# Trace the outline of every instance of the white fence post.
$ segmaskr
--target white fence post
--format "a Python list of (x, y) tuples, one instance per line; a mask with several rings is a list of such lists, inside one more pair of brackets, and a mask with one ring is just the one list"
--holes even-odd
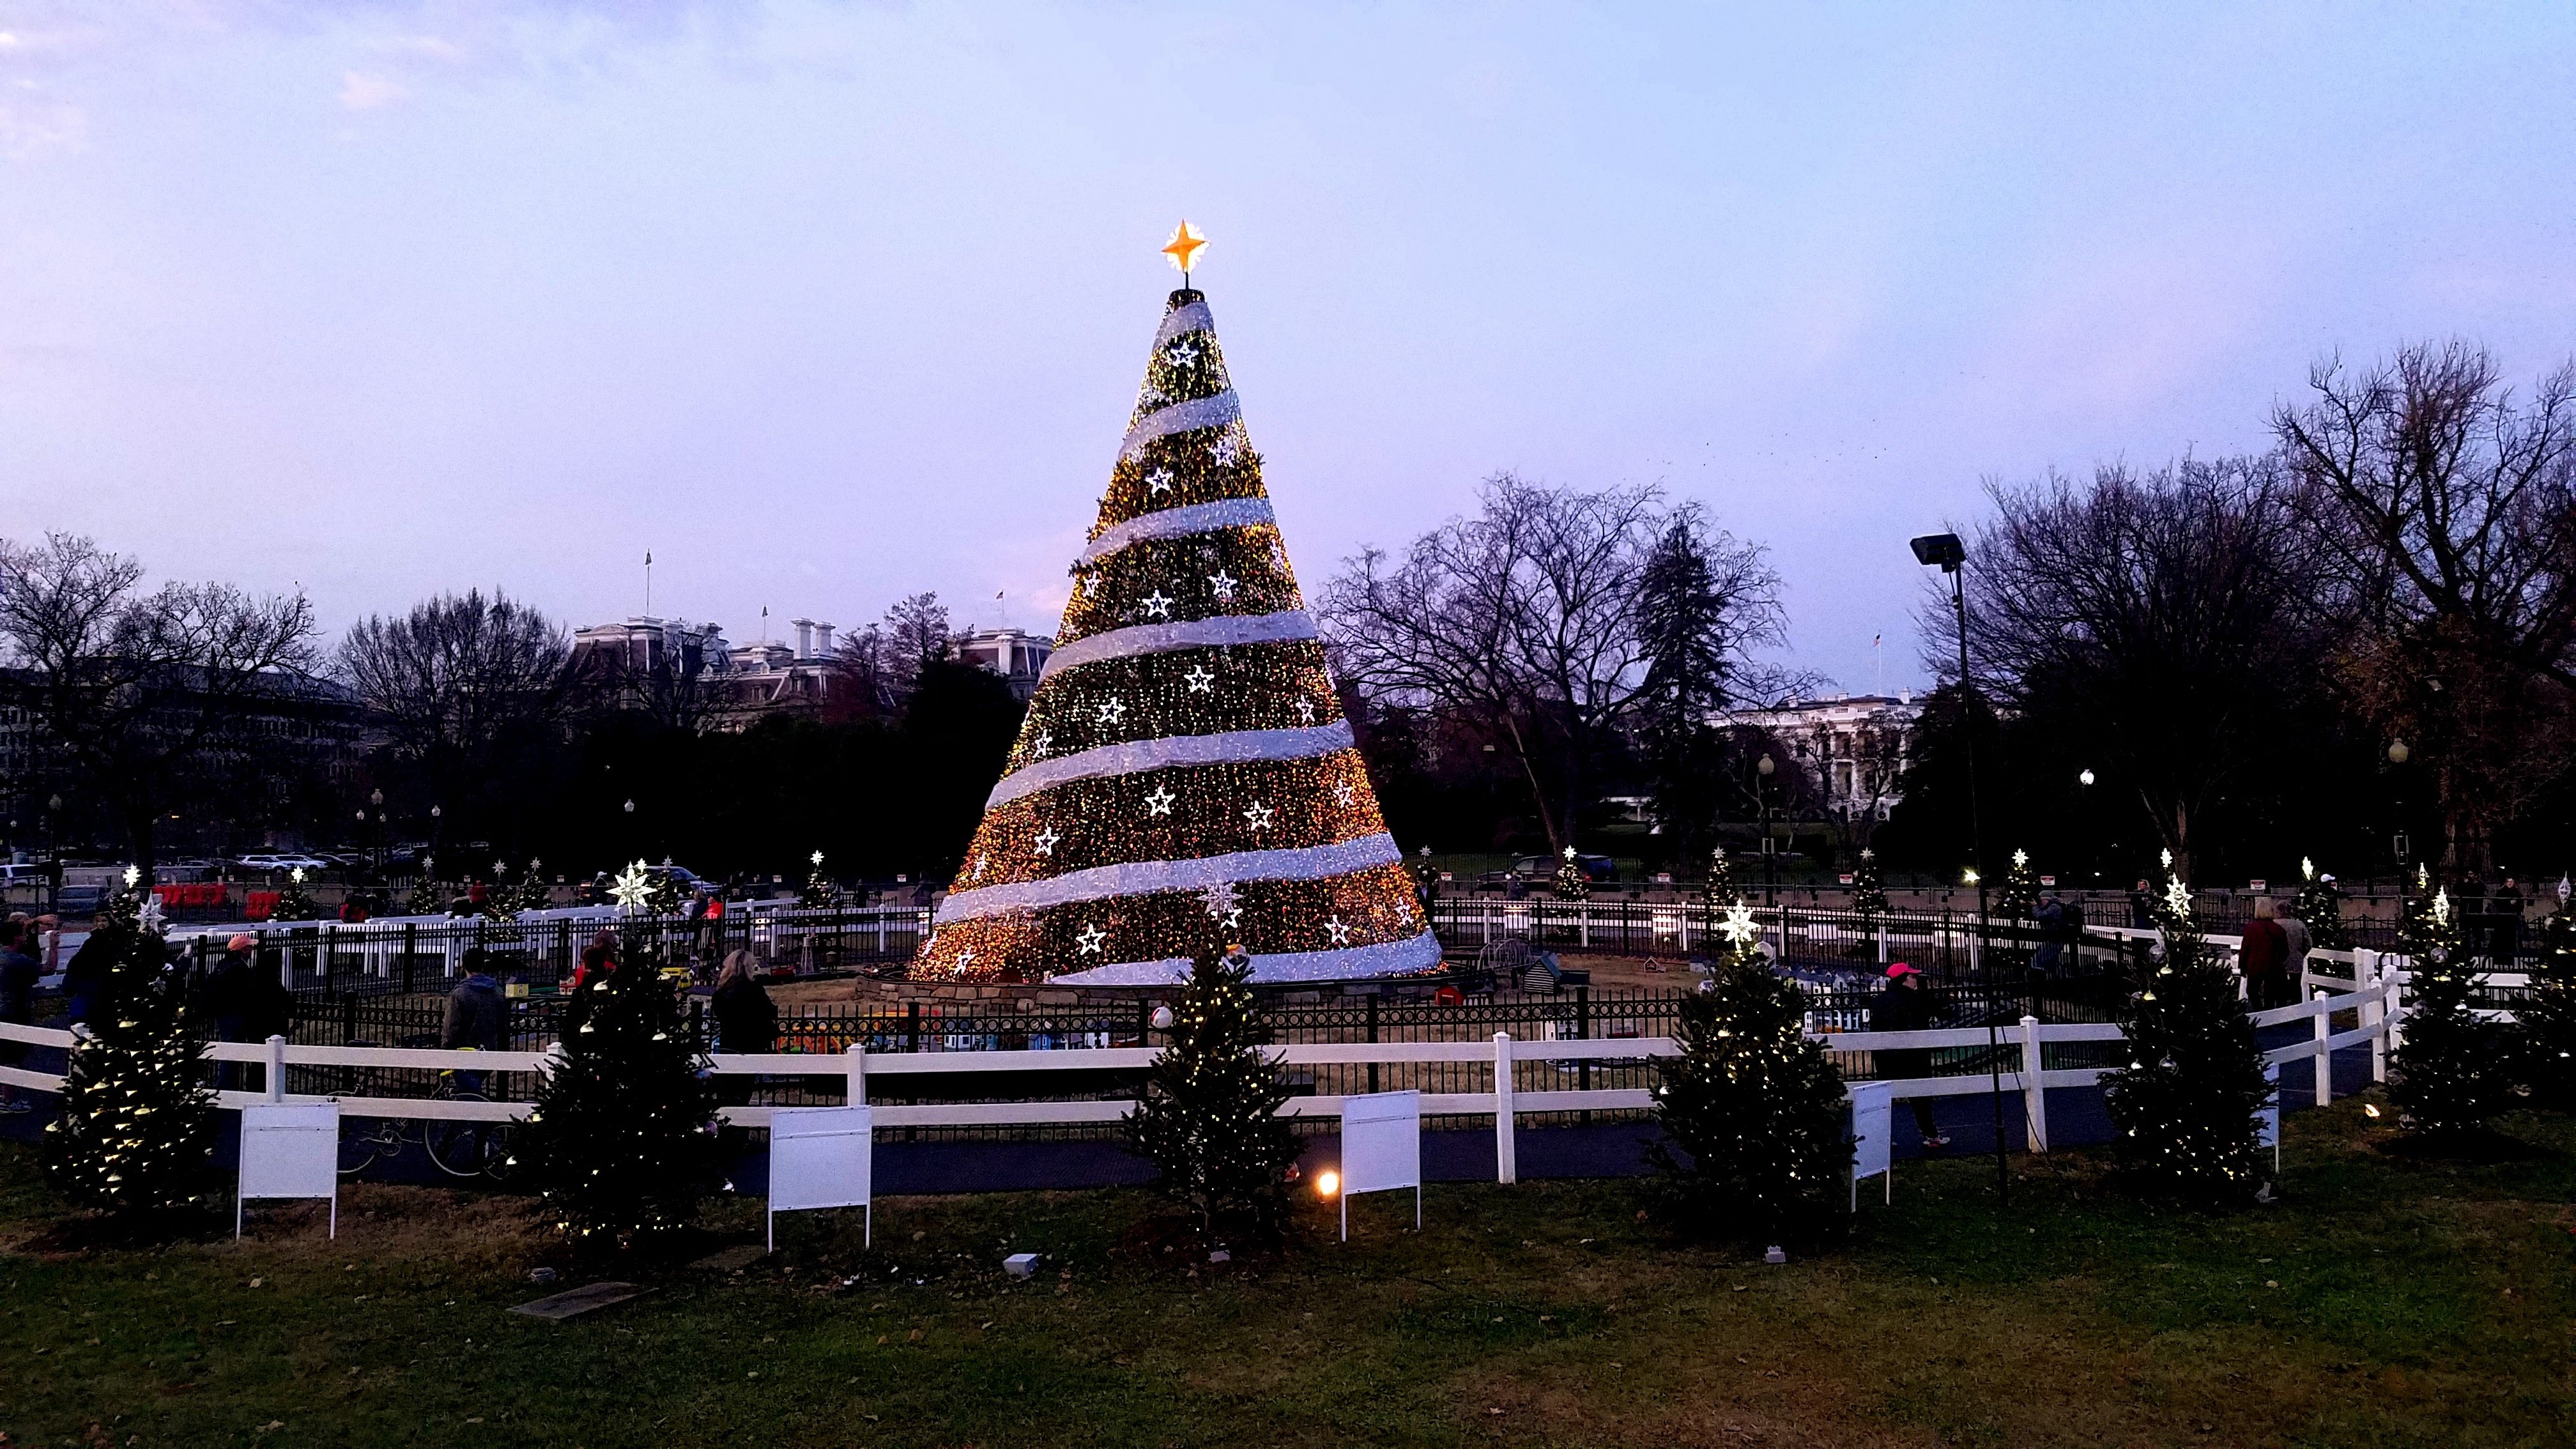
[[(2332, 1099), (2331, 1052), (2327, 1045), (2331, 1032), (2331, 1010), (2319, 1010), (2313, 1019), (2313, 1033), (2317, 1048), (2315, 1059), (2314, 1101), (2317, 1106), (2329, 1105)], [(2320, 987), (2315, 993), (2315, 1001), (2321, 1004), (2328, 1002), (2329, 993)]]
[(2020, 1019), (2021, 1041), (2021, 1066), (2028, 1147), (2034, 1154), (2045, 1154), (2049, 1151), (2046, 1107), (2042, 1071), (2042, 1047), (2039, 1021), (2035, 1016), (2025, 1015)]
[(1494, 1034), (1495, 1068), (1497, 1182), (1507, 1184), (1516, 1183), (1516, 1114), (1513, 1075), (1512, 1039), (1508, 1032), (1499, 1031)]
[[(2403, 968), (2390, 966), (2390, 953), (2383, 953), (2380, 958), (2383, 977), (2387, 984), (2387, 1025), (2382, 1034), (2386, 1051), (2392, 1054), (2402, 1048), (2405, 1032), (2404, 981), (2396, 979)], [(2396, 957), (2411, 966), (2411, 958)]]
[(272, 1035), (267, 1038), (268, 1062), (267, 1099), (272, 1103), (283, 1103), (285, 1094), (286, 1041), (283, 1035)]
[(863, 1044), (853, 1044), (846, 1049), (847, 1097), (846, 1106), (867, 1106), (867, 1073), (866, 1050)]
[(1886, 924), (1882, 920), (1876, 923), (1875, 929), (1878, 964), (1884, 967), (1890, 960)]
[(2387, 1051), (2386, 1030), (2388, 1020), (2386, 989), (2380, 952), (2361, 947), (2354, 952), (2357, 989), (2367, 992), (2361, 1011), (2361, 1024), (2372, 1032), (2370, 1042), (2372, 1079), (2374, 1083), (2385, 1083)]

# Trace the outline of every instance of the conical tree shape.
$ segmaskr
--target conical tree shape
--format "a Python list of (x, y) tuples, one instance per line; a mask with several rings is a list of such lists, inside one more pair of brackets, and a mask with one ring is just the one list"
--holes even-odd
[(1237, 941), (1251, 953), (1255, 981), (1346, 979), (1430, 968), (1440, 958), (1343, 716), (1318, 634), (1290, 569), (1201, 292), (1172, 292), (1137, 404), (1088, 545), (1073, 565), (1074, 592), (1009, 762), (913, 971), (922, 978), (1031, 980), (1070, 975), (1084, 984), (1168, 984), (1188, 978), (1193, 957)]

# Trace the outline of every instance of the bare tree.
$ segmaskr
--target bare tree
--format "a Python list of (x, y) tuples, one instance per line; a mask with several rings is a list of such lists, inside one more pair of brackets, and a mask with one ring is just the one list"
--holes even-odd
[(51, 745), (62, 751), (120, 819), (136, 865), (150, 881), (157, 865), (156, 824), (199, 778), (238, 773), (259, 747), (248, 726), (265, 701), (302, 687), (313, 663), (311, 612), (302, 595), (254, 597), (228, 585), (170, 583), (142, 593), (143, 567), (135, 559), (103, 550), (87, 537), (50, 533), (40, 546), (0, 542), (0, 646), (27, 677), (26, 704)]
[(2446, 864), (2479, 872), (2488, 868), (2491, 834), (2564, 773), (2576, 725), (2571, 719), (2571, 648), (2576, 646), (2576, 363), (2564, 364), (2540, 380), (2527, 402), (2517, 402), (2486, 350), (2457, 342), (2411, 345), (2357, 376), (2332, 357), (2311, 368), (2309, 405), (2276, 407), (2272, 422), (2291, 469), (2306, 490), (2310, 545), (2327, 564), (2322, 606), (2347, 643), (2336, 673), (2355, 709), (2392, 737), (2408, 738), (2437, 781), (2446, 827)]
[[(1715, 539), (1718, 566), (1691, 608), (1714, 602), (1714, 610), (1650, 638), (1645, 608), (1647, 570), (1658, 543), (1675, 523), (1706, 546), (1696, 511), (1667, 512), (1659, 489), (1644, 487), (1588, 491), (1535, 486), (1506, 473), (1490, 478), (1480, 490), (1480, 511), (1416, 539), (1398, 566), (1374, 548), (1348, 561), (1319, 604), (1342, 665), (1374, 696), (1484, 721), (1516, 754), (1552, 848), (1568, 844), (1601, 761), (1621, 747), (1646, 686), (1659, 640), (1675, 657), (1741, 658), (1745, 647), (1777, 634), (1776, 584), (1758, 558), (1721, 534)], [(1675, 628), (1693, 636), (1688, 650), (1676, 648)]]
[(546, 616), (497, 592), (489, 597), (472, 590), (425, 600), (400, 618), (372, 616), (350, 629), (337, 651), (336, 671), (376, 718), (396, 764), (415, 778), (426, 799), (459, 816), (457, 829), (469, 834), (494, 807), (525, 797), (530, 765), (559, 739), (568, 693), (568, 643), (564, 632)]
[(913, 692), (925, 663), (954, 656), (956, 639), (949, 612), (932, 591), (899, 599), (880, 622), (846, 634), (833, 656), (832, 713), (837, 718), (881, 718), (900, 714)]
[[(2196, 821), (2286, 747), (2286, 721), (2315, 673), (2319, 642), (2300, 620), (2313, 581), (2295, 539), (2291, 489), (2275, 460), (2239, 458), (2206, 463), (2188, 459), (2141, 477), (2118, 464), (2101, 467), (2088, 487), (2055, 475), (2026, 488), (1987, 487), (1995, 512), (1970, 549), (1969, 608), (1980, 686), (2008, 712), (2047, 719), (2060, 734), (2085, 736), (2107, 779), (2133, 792), (2189, 876)], [(1956, 676), (1956, 628), (1946, 589), (1919, 611), (1927, 664), (1944, 677)]]

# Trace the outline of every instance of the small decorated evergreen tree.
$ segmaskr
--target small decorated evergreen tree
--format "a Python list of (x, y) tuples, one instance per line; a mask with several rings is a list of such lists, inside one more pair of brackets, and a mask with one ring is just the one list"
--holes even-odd
[(280, 922), (293, 922), (317, 920), (323, 913), (305, 887), (305, 870), (299, 865), (290, 871), (288, 881), (281, 891), (271, 911), (270, 920)]
[(1236, 946), (1221, 959), (1204, 951), (1195, 958), (1191, 977), (1174, 1006), (1169, 1046), (1156, 1057), (1139, 1106), (1124, 1119), (1130, 1141), (1159, 1171), (1159, 1189), (1186, 1206), (1210, 1240), (1225, 1224), (1240, 1223), (1258, 1232), (1276, 1229), (1287, 1198), (1287, 1174), (1299, 1146), (1286, 1120), (1275, 1114), (1290, 1095), (1275, 1066), (1259, 1049), (1268, 1039), (1255, 1017), (1249, 958)]
[(2001, 886), (1997, 902), (1997, 914), (2004, 919), (2028, 919), (2034, 914), (2038, 900), (2037, 876), (2026, 851), (2016, 849)]
[(2256, 1192), (2260, 1162), (2258, 1114), (2269, 1095), (2259, 1043), (2238, 996), (2234, 976), (2208, 946), (2192, 914), (2189, 890), (2176, 875), (2157, 905), (2156, 917), (2164, 939), (2162, 960), (2148, 960), (2119, 1014), (2129, 1065), (2103, 1077), (2117, 1155), (2136, 1183), (2155, 1193), (2215, 1204), (2242, 1202)]
[(576, 1243), (593, 1248), (629, 1247), (685, 1228), (720, 1166), (714, 1129), (717, 1095), (704, 1058), (689, 1039), (674, 985), (627, 952), (620, 966), (591, 976), (567, 1001), (557, 1063), (545, 1076), (514, 1157), (540, 1191), (547, 1220)]
[(515, 921), (519, 910), (520, 889), (518, 885), (505, 882), (506, 864), (496, 859), (480, 913), (487, 920), (498, 923)]
[(2318, 949), (2349, 950), (2353, 948), (2350, 929), (2343, 917), (2341, 907), (2343, 896), (2332, 875), (2318, 873), (2311, 858), (2302, 858), (2303, 883), (2289, 911), (2306, 927), (2311, 946)]
[(407, 905), (407, 914), (418, 916), (447, 914), (453, 893), (437, 875), (434, 856), (425, 855), (421, 858), (419, 873)]
[(824, 853), (818, 849), (811, 853), (809, 874), (799, 891), (799, 904), (804, 907), (820, 909), (835, 906), (841, 897), (839, 887), (824, 871)]
[[(688, 903), (689, 891), (676, 874), (666, 870), (655, 873), (650, 882), (650, 889), (646, 901), (646, 908), (652, 915), (669, 916), (683, 913)], [(667, 858), (664, 866), (672, 864)]]
[(2506, 1032), (2498, 1025), (2479, 1020), (2473, 1002), (2481, 977), (2445, 888), (2437, 887), (2428, 899), (2421, 890), (2427, 879), (2419, 875), (2419, 891), (2404, 903), (2400, 926), (2400, 947), (2409, 960), (2400, 1045), (2391, 1058), (2390, 1092), (2403, 1124), (2431, 1139), (2458, 1139), (2484, 1132), (2488, 1119), (2506, 1107), (2513, 1075), (2506, 1063)]
[(1864, 848), (1858, 855), (1851, 888), (1852, 910), (1872, 925), (1890, 910), (1890, 904), (1873, 849)]
[(1682, 999), (1676, 1038), (1680, 1056), (1659, 1063), (1655, 1113), (1665, 1136), (1649, 1150), (1671, 1209), (1694, 1230), (1773, 1245), (1838, 1229), (1848, 1212), (1846, 1181), (1854, 1150), (1844, 1128), (1845, 1083), (1821, 1044), (1806, 1037), (1806, 995), (1796, 983), (1772, 971), (1755, 949), (1760, 934), (1749, 907), (1730, 905), (1707, 989)]
[(1591, 879), (1578, 860), (1575, 847), (1569, 845), (1564, 849), (1562, 862), (1556, 874), (1554, 883), (1556, 896), (1559, 900), (1580, 901), (1588, 898)]
[(532, 857), (513, 895), (512, 903), (516, 911), (546, 910), (553, 905), (552, 894), (542, 870), (541, 860)]
[(2543, 924), (2543, 954), (2531, 969), (2528, 994), (2517, 1010), (2524, 1084), (2531, 1092), (2534, 1105), (2560, 1111), (2576, 1110), (2576, 919), (2564, 905)]
[(1718, 932), (1730, 906), (1739, 900), (1729, 859), (1722, 845), (1713, 848), (1708, 872), (1701, 891), (1698, 928), (1704, 951), (1712, 954), (1719, 950)]
[(140, 893), (131, 889), (112, 898), (92, 935), (89, 949), (109, 951), (106, 981), (88, 1021), (74, 1028), (59, 1118), (44, 1129), (43, 1158), (48, 1180), (73, 1204), (130, 1224), (200, 1206), (213, 1185), (211, 1159), (216, 1131), (214, 1097), (204, 1086), (202, 1038), (190, 1018), (184, 974), (171, 963), (160, 932), (142, 917)]

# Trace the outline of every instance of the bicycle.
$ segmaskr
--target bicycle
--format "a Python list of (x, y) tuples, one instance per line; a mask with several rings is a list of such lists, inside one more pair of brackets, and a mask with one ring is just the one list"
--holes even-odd
[[(412, 1119), (383, 1118), (370, 1130), (342, 1134), (339, 1150), (339, 1174), (345, 1177), (360, 1173), (380, 1159), (395, 1155), (417, 1143), (437, 1169), (457, 1178), (484, 1177), (499, 1183), (509, 1178), (515, 1122), (434, 1118)], [(442, 1069), (428, 1101), (482, 1103), (492, 1100), (478, 1090), (458, 1087), (456, 1069)]]

